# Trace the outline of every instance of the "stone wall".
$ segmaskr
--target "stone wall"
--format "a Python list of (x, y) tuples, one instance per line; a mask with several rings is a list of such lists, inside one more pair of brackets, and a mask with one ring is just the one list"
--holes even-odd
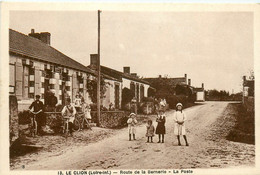
[[(105, 127), (108, 128), (118, 128), (123, 127), (127, 125), (127, 121), (129, 113), (128, 112), (120, 111), (101, 111), (100, 124)], [(92, 122), (96, 123), (97, 121), (97, 113), (96, 111), (92, 111), (91, 114), (92, 118)]]
[(10, 96), (9, 99), (9, 128), (10, 134), (9, 132), (10, 144), (12, 144), (19, 136), (19, 132), (18, 115), (18, 107), (17, 98), (14, 96)]

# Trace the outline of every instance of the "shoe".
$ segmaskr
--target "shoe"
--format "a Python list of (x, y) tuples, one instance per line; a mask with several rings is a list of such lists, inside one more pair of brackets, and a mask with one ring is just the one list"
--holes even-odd
[(160, 142), (163, 143), (164, 143), (164, 141)]
[(148, 143), (149, 143), (149, 141), (145, 142)]
[(159, 143), (161, 143), (161, 141), (156, 142)]
[(188, 142), (186, 145), (187, 146), (189, 146)]
[(178, 146), (181, 146), (180, 142), (179, 144), (178, 142)]

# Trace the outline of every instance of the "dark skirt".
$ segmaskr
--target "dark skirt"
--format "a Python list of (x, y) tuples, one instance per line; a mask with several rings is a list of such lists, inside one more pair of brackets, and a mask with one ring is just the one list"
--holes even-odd
[(156, 128), (156, 134), (166, 134), (166, 132), (164, 123), (158, 123), (158, 124)]

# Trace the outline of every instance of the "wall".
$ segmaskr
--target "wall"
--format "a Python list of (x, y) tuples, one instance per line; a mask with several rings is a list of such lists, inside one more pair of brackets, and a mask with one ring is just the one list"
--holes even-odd
[(205, 101), (205, 95), (204, 91), (200, 92), (197, 92), (196, 95), (196, 100), (199, 101)]
[[(131, 82), (134, 82), (135, 84), (135, 87), (137, 87), (136, 85), (139, 84), (139, 102), (140, 100), (140, 88), (142, 84), (144, 87), (144, 97), (148, 97), (148, 88), (151, 86), (143, 83), (142, 83), (134, 81), (124, 78), (121, 80), (123, 80), (122, 84), (123, 83), (122, 89), (126, 87), (126, 88), (130, 89), (130, 86)], [(135, 88), (136, 90), (135, 94), (137, 94), (137, 88)]]
[(248, 112), (253, 112), (254, 110), (254, 97), (244, 97), (244, 105)]
[[(127, 125), (127, 121), (129, 113), (127, 113), (123, 111), (101, 111), (101, 115), (100, 120), (101, 125), (107, 128), (119, 128)], [(92, 121), (96, 123), (96, 112), (91, 112), (92, 120)]]

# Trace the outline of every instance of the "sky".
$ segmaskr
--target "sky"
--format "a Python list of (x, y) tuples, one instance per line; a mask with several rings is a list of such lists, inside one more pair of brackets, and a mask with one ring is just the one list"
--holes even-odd
[[(242, 88), (242, 76), (247, 74), (253, 67), (254, 61), (253, 12), (154, 12), (112, 11), (102, 11), (101, 16), (101, 64), (117, 70), (122, 71), (124, 66), (131, 66), (131, 73), (136, 73), (142, 77), (158, 77), (159, 75), (173, 77), (182, 77), (186, 73), (191, 80), (192, 86), (201, 87), (201, 83), (204, 83), (206, 89), (226, 90), (230, 92), (239, 92)], [(89, 65), (90, 61), (90, 54), (97, 53), (97, 11), (10, 11), (10, 28), (25, 34), (29, 34), (32, 28), (37, 32), (51, 32), (51, 46), (68, 56), (85, 65)]]

